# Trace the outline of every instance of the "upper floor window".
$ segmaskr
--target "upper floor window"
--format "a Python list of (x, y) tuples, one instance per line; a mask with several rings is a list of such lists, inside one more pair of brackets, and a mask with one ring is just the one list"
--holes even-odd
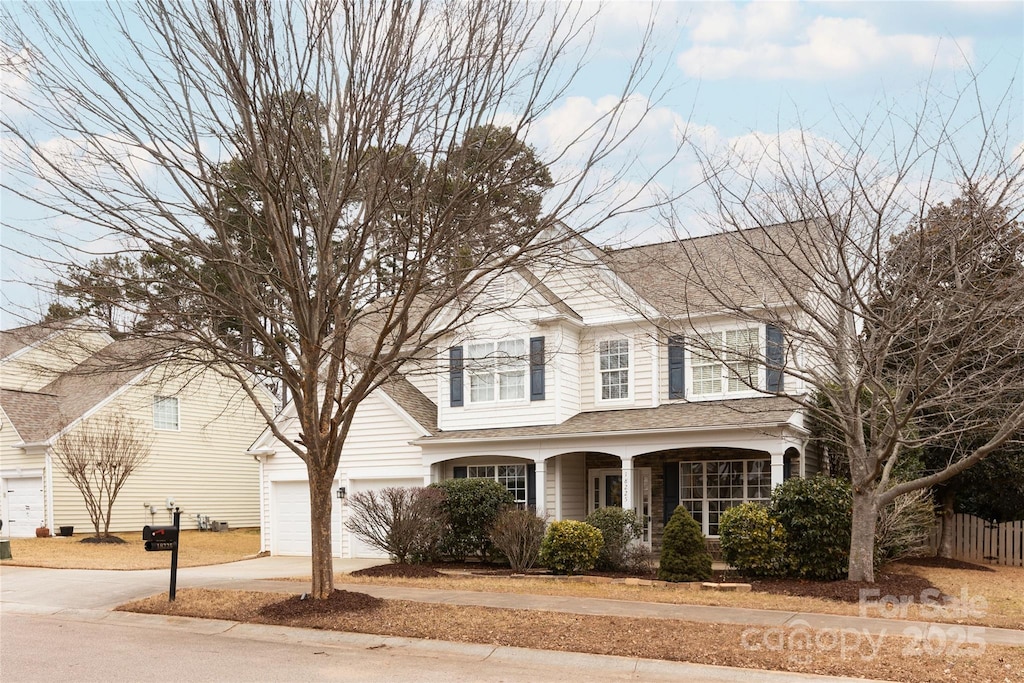
[(629, 343), (627, 339), (614, 339), (599, 342), (599, 365), (601, 400), (629, 399), (629, 368), (630, 362)]
[(175, 431), (179, 429), (179, 402), (177, 397), (171, 397), (155, 396), (153, 402), (153, 428), (159, 430), (170, 430)]
[(513, 401), (525, 399), (527, 366), (526, 357), (526, 343), (524, 339), (511, 339), (495, 342), (475, 342), (467, 344), (467, 357), (466, 361), (469, 383), (469, 399), (471, 403), (478, 403), (498, 401)]
[(709, 333), (702, 336), (707, 348), (696, 348), (691, 351), (692, 392), (695, 396), (743, 392), (759, 388), (759, 379), (760, 337), (758, 328), (743, 328), (721, 332)]

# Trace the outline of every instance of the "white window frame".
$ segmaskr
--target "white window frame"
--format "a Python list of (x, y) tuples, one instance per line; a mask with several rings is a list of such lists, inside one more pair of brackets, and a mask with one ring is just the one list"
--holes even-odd
[[(528, 340), (523, 337), (511, 337), (506, 339), (498, 340), (483, 339), (466, 342), (464, 360), (466, 405), (514, 404), (527, 402), (529, 398), (529, 375)], [(478, 400), (474, 398), (474, 377), (485, 377), (489, 377), (491, 382), (491, 397)], [(503, 382), (503, 378), (520, 377), (521, 394), (508, 398), (501, 398), (503, 388), (508, 386), (507, 380)], [(511, 360), (499, 359), (499, 346), (508, 343), (518, 343), (521, 347), (521, 353), (516, 357), (508, 357)], [(474, 346), (481, 347), (486, 345), (490, 347), (490, 352), (485, 356), (473, 356), (471, 350)]]
[[(180, 402), (177, 396), (162, 396), (158, 395), (153, 397), (153, 429), (160, 431), (180, 431)], [(165, 406), (170, 404), (173, 400), (174, 415), (173, 426), (164, 426), (167, 424), (166, 417), (162, 412)]]
[[(529, 493), (528, 471), (526, 463), (506, 463), (500, 464), (467, 465), (467, 471), (466, 478), (473, 479), (491, 479), (505, 486), (513, 495), (517, 504), (525, 506), (527, 502)], [(522, 478), (521, 499), (519, 495), (520, 487), (509, 488), (508, 481), (519, 481), (518, 468), (522, 468)], [(516, 468), (517, 472), (509, 474), (508, 468)]]
[[(704, 344), (699, 347), (690, 346), (685, 351), (686, 383), (687, 397), (694, 399), (707, 399), (757, 394), (765, 382), (763, 361), (765, 341), (764, 325), (736, 327), (711, 331), (699, 335)], [(754, 333), (757, 347), (752, 354), (745, 353), (734, 356), (727, 345), (730, 335)], [(699, 383), (708, 383), (712, 385), (710, 391), (697, 391)], [(710, 369), (711, 376), (698, 378), (698, 369)], [(717, 351), (712, 352), (707, 346), (714, 345)], [(742, 368), (748, 371), (741, 374), (736, 371)], [(749, 376), (750, 368), (755, 372)], [(747, 382), (748, 377), (751, 381), (749, 386)]]
[[(635, 345), (633, 339), (623, 336), (603, 338), (596, 340), (594, 356), (595, 392), (595, 403), (606, 404), (631, 404), (634, 400), (634, 384), (635, 372), (634, 351)], [(610, 368), (606, 370), (601, 369), (602, 345), (613, 342), (621, 342), (627, 345), (625, 368)], [(604, 387), (603, 378), (605, 372), (625, 372), (627, 377), (625, 389), (627, 395), (613, 398), (604, 398), (603, 391)]]
[[(679, 462), (679, 503), (687, 508), (691, 515), (701, 525), (702, 533), (710, 538), (718, 538), (716, 522), (715, 533), (711, 533), (711, 503), (715, 503), (719, 509), (714, 512), (720, 516), (728, 507), (748, 502), (767, 504), (770, 499), (771, 483), (771, 458), (730, 458), (711, 460), (693, 460)], [(723, 463), (741, 463), (742, 495), (738, 497), (709, 496), (708, 477), (710, 466), (717, 466)], [(686, 469), (694, 465), (699, 465), (701, 469), (700, 499), (686, 493), (687, 474)], [(751, 487), (750, 477), (754, 470), (751, 463), (760, 463), (761, 470), (758, 474), (762, 481), (760, 486)], [(696, 509), (694, 502), (700, 502), (700, 510)], [(722, 508), (722, 503), (730, 503)], [(752, 493), (765, 495), (751, 495)]]

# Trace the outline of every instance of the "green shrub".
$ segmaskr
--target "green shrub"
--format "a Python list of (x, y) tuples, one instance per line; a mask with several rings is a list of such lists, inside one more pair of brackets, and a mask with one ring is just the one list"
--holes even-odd
[(719, 526), (721, 550), (724, 560), (745, 575), (754, 576), (780, 576), (787, 573), (786, 536), (782, 525), (775, 519), (771, 517), (765, 506), (754, 503), (746, 503), (727, 509), (721, 516)]
[(508, 508), (499, 514), (491, 531), (491, 538), (494, 548), (507, 559), (513, 571), (520, 572), (530, 569), (536, 562), (545, 532), (545, 520), (541, 518), (531, 509)]
[(543, 540), (540, 551), (540, 562), (555, 573), (571, 575), (592, 569), (596, 562), (603, 544), (601, 531), (587, 523), (573, 520), (564, 520), (551, 523)]
[(616, 507), (604, 507), (593, 511), (586, 519), (586, 523), (599, 529), (602, 533), (604, 543), (596, 564), (596, 568), (607, 571), (622, 571), (626, 565), (627, 550), (631, 543), (640, 538), (643, 528), (634, 511)]
[(505, 486), (491, 479), (464, 478), (447, 480), (431, 486), (441, 489), (445, 495), (445, 510), (449, 525), (440, 545), (441, 553), (461, 561), (470, 556), (486, 556), (490, 548), (490, 531), (499, 514), (508, 507), (514, 505), (514, 498)]
[(769, 513), (781, 523), (786, 532), (789, 573), (794, 576), (819, 580), (835, 580), (845, 576), (848, 566), (852, 516), (852, 490), (848, 481), (822, 476), (818, 476), (808, 479), (788, 479), (773, 490)]
[(681, 505), (676, 508), (664, 530), (658, 579), (675, 582), (704, 581), (711, 578), (712, 568), (712, 558), (706, 547), (700, 526), (691, 516), (685, 507)]

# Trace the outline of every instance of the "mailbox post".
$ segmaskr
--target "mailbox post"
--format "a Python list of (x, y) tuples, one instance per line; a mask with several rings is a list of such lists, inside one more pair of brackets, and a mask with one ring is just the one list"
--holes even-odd
[(146, 551), (168, 551), (172, 552), (171, 559), (169, 601), (174, 601), (176, 596), (176, 580), (178, 553), (178, 547), (180, 527), (180, 508), (175, 508), (173, 516), (173, 526), (144, 526), (142, 533)]

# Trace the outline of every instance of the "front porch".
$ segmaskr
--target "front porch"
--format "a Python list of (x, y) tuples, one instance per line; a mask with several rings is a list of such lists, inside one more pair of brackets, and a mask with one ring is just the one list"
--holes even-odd
[[(522, 505), (536, 508), (538, 514), (552, 520), (584, 520), (592, 510), (609, 506), (633, 509), (645, 522), (644, 541), (658, 551), (665, 524), (678, 504), (685, 504), (710, 539), (717, 538), (719, 516), (727, 508), (746, 501), (767, 502), (772, 488), (787, 478), (816, 474), (818, 458), (807, 450), (807, 432), (791, 419), (794, 410), (790, 409), (773, 425), (760, 420), (733, 425), (618, 430), (584, 433), (572, 432), (571, 420), (560, 426), (499, 429), (437, 435), (418, 440), (423, 454), (425, 484), (459, 477), (487, 477), (503, 483)], [(672, 406), (679, 414), (702, 406), (679, 404)], [(639, 416), (644, 411), (614, 411)]]

